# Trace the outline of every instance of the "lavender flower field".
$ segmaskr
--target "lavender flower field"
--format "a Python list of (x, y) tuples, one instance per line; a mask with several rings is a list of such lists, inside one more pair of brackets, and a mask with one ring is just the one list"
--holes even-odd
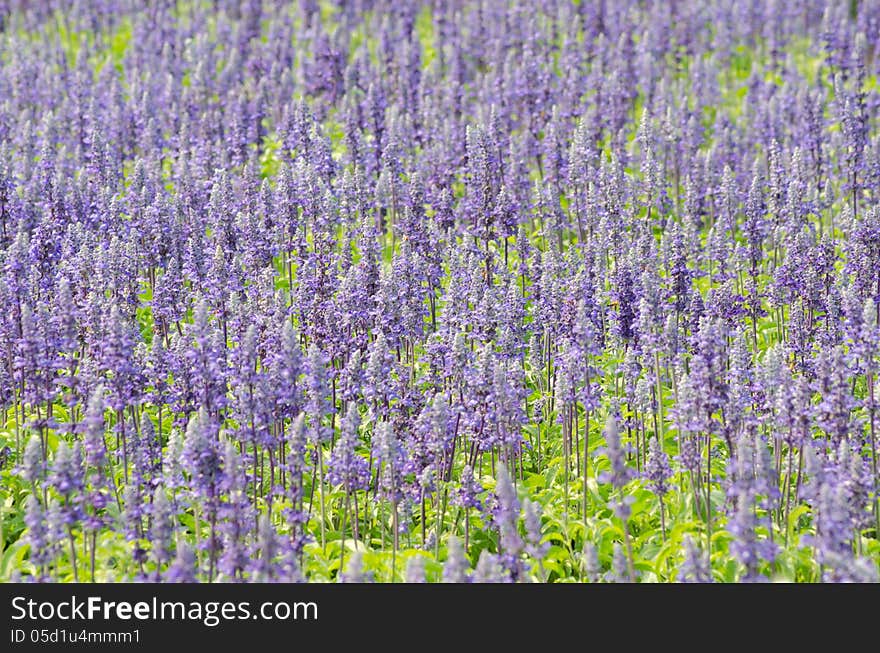
[(9, 2), (0, 11), (0, 582), (878, 582), (880, 576), (880, 2), (820, 0), (545, 0), (321, 1), (243, 0)]

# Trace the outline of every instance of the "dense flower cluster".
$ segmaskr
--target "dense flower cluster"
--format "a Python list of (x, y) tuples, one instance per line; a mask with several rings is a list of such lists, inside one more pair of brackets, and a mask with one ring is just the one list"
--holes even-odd
[(448, 0), (88, 2), (9, 3), (0, 13), (0, 547), (5, 580), (525, 582), (529, 581), (877, 581), (880, 558), (877, 389), (880, 339), (880, 2), (693, 0), (689, 2)]

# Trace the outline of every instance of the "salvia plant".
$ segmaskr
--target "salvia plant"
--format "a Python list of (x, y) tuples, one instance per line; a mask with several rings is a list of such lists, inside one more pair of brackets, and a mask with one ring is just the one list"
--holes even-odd
[(0, 579), (30, 582), (869, 582), (880, 575), (880, 389), (880, 2), (692, 0), (688, 2), (521, 0), (394, 2), (388, 0), (97, 2), (0, 2)]

